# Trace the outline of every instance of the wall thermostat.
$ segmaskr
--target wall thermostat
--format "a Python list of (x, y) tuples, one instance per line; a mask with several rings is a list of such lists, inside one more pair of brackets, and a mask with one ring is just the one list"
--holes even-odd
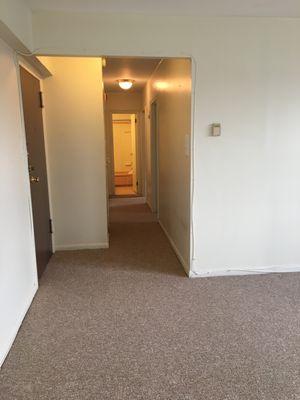
[(214, 136), (220, 136), (221, 134), (221, 124), (219, 123), (213, 123), (211, 126), (211, 135)]

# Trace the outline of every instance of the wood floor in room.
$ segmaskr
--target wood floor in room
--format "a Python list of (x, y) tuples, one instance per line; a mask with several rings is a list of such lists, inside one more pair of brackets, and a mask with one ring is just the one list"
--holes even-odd
[(115, 195), (129, 195), (136, 196), (136, 192), (134, 191), (132, 186), (115, 186)]

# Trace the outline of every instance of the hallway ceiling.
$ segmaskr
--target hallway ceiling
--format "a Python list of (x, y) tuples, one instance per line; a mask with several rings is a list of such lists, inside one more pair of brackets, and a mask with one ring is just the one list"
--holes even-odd
[(300, 4), (299, 0), (219, 0), (187, 0), (183, 1), (179, 0), (151, 0), (72, 0), (23, 0), (28, 3), (33, 10), (52, 10), (75, 11), (81, 11), (111, 13), (134, 13), (143, 14), (188, 15), (211, 16), (263, 16), (286, 17), (300, 17)]
[(131, 79), (135, 81), (131, 90), (130, 91), (141, 91), (152, 74), (161, 59), (156, 58), (127, 57), (106, 57), (106, 65), (103, 69), (103, 73), (104, 87), (107, 92), (125, 92), (119, 86), (117, 80), (120, 79)]

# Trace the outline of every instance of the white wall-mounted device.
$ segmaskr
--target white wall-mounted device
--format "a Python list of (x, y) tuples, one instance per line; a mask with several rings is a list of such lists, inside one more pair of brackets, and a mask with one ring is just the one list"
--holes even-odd
[(212, 123), (211, 128), (211, 136), (221, 136), (221, 124), (219, 123)]

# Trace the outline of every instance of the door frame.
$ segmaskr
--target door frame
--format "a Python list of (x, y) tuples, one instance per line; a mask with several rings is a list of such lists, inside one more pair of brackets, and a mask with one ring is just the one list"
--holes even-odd
[[(159, 158), (159, 134), (158, 130), (159, 104), (157, 96), (155, 96), (152, 100), (150, 104), (150, 149), (151, 171), (151, 208), (152, 212), (156, 213), (159, 220)], [(155, 116), (155, 120), (155, 125), (153, 125), (153, 118)], [(153, 109), (155, 106), (155, 115), (153, 113)]]
[[(194, 212), (195, 190), (194, 186), (195, 166), (195, 144), (196, 140), (195, 130), (196, 124), (195, 120), (196, 110), (196, 103), (195, 99), (196, 95), (197, 80), (198, 74), (198, 66), (196, 60), (190, 53), (174, 51), (153, 52), (145, 51), (142, 52), (140, 49), (134, 49), (128, 54), (119, 49), (111, 50), (107, 52), (96, 51), (91, 49), (86, 49), (83, 55), (83, 51), (77, 51), (73, 52), (72, 57), (98, 57), (106, 58), (109, 57), (138, 57), (147, 58), (170, 59), (182, 58), (190, 60), (191, 66), (191, 113), (190, 111), (191, 129), (189, 133), (189, 142), (187, 146), (189, 153), (189, 164), (190, 168), (189, 181), (190, 185), (189, 192), (190, 199), (189, 204), (189, 232), (190, 246), (189, 263), (188, 267), (184, 266), (187, 275), (192, 274), (192, 265), (195, 258), (194, 231)], [(52, 53), (40, 51), (35, 54), (38, 56), (54, 56), (71, 57), (71, 56), (63, 51), (53, 51)], [(144, 107), (140, 110), (114, 110), (113, 113), (136, 113), (140, 114), (145, 109)], [(143, 195), (147, 195), (146, 185), (147, 183), (147, 178), (145, 168), (143, 173), (144, 181), (144, 191)], [(107, 135), (111, 134), (111, 125), (109, 122), (105, 129), (106, 141), (107, 139)], [(147, 132), (146, 123), (148, 116), (144, 115), (145, 124), (144, 128), (145, 137)], [(105, 124), (110, 113), (109, 108), (105, 112)], [(106, 160), (109, 155), (106, 148)], [(108, 145), (110, 152), (112, 148)], [(50, 204), (50, 213), (51, 211), (51, 202)], [(108, 173), (106, 167), (106, 174)], [(110, 139), (108, 135), (108, 141)]]
[(113, 114), (135, 114), (137, 119), (136, 128), (136, 171), (137, 181), (139, 182), (137, 196), (143, 196), (144, 194), (143, 181), (142, 176), (144, 176), (144, 170), (145, 166), (143, 161), (143, 147), (141, 127), (141, 110), (132, 110), (134, 109), (126, 110), (122, 109), (122, 110), (115, 109), (113, 110), (109, 110), (108, 115), (109, 113), (108, 130), (109, 150), (110, 154), (108, 155), (110, 167), (110, 174), (111, 186), (113, 195), (115, 195), (114, 174), (114, 152), (113, 129)]

